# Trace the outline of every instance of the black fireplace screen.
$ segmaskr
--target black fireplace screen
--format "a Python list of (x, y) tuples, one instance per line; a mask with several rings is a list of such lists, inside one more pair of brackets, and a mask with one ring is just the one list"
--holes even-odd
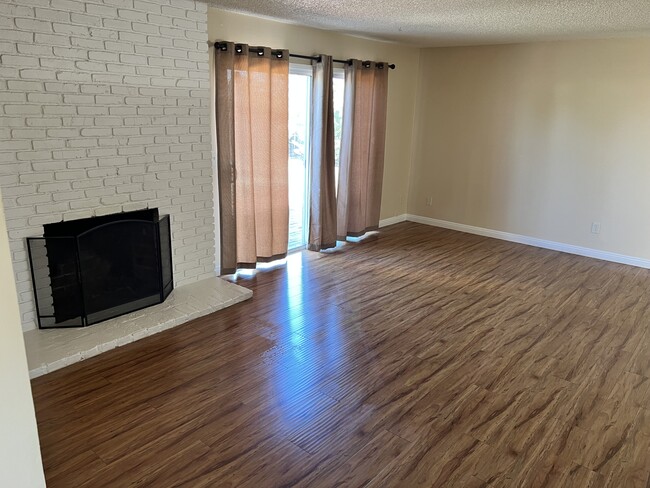
[(158, 217), (158, 209), (154, 209), (45, 225), (44, 237), (27, 238), (39, 328), (81, 327), (91, 325), (130, 312), (163, 302), (173, 289), (171, 253), (171, 237), (169, 216)]

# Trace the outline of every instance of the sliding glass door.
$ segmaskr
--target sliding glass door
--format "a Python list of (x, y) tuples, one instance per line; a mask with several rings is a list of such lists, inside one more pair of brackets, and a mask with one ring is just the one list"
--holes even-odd
[(344, 81), (344, 69), (334, 69), (333, 86), (333, 97), (334, 119), (335, 147), (335, 173), (336, 187), (338, 192), (339, 168), (340, 152), (342, 128), (344, 97), (345, 84)]
[[(310, 176), (309, 171), (310, 163), (310, 124), (312, 73), (311, 65), (291, 64), (289, 79), (289, 185), (289, 250), (304, 249), (308, 241), (309, 227), (309, 206)], [(333, 83), (335, 138), (336, 178), (338, 184), (339, 153), (340, 149), (344, 93), (344, 78), (342, 69), (335, 70)]]
[(305, 247), (308, 239), (309, 205), (308, 197), (309, 193), (309, 160), (310, 148), (309, 144), (312, 73), (311, 66), (292, 64), (290, 68), (289, 83), (289, 225), (289, 251)]

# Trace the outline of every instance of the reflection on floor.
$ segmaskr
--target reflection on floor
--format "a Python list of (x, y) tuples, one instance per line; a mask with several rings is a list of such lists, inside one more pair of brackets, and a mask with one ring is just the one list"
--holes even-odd
[(288, 257), (286, 265), (234, 279), (255, 292), (249, 301), (37, 379), (33, 385), (48, 487), (182, 486), (193, 487), (359, 486), (386, 487), (646, 486), (649, 477), (650, 421), (650, 271), (411, 223), (401, 223), (357, 244), (348, 244), (331, 253), (302, 252)]

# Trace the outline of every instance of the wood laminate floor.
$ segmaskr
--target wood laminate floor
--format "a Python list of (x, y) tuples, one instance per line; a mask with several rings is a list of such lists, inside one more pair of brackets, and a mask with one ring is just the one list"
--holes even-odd
[(277, 487), (282, 486), (459, 487), (647, 487), (650, 469), (650, 271), (405, 222), (382, 230), (380, 235), (327, 254), (304, 252), (291, 256), (286, 266), (236, 279), (256, 293), (252, 300), (32, 381), (48, 487)]

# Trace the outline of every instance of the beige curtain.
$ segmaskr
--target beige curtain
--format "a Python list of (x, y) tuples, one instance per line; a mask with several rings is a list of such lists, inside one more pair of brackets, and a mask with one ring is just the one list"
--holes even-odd
[(331, 56), (321, 55), (319, 61), (313, 63), (313, 69), (311, 123), (311, 171), (310, 220), (308, 250), (316, 251), (336, 247), (336, 218), (335, 153), (333, 94), (333, 65)]
[(247, 45), (224, 43), (216, 47), (215, 60), (217, 161), (219, 188), (221, 235), (221, 268), (223, 274), (233, 273), (237, 268), (254, 268), (256, 263), (274, 260), (286, 256), (288, 245), (288, 87), (289, 57), (287, 51), (272, 51), (267, 48), (256, 48), (252, 53)]
[(337, 203), (337, 234), (340, 241), (349, 236), (356, 237), (378, 228), (380, 211), (384, 160), (388, 80), (388, 66), (382, 63), (364, 62), (354, 60), (346, 67), (345, 82), (345, 106), (343, 120)]

